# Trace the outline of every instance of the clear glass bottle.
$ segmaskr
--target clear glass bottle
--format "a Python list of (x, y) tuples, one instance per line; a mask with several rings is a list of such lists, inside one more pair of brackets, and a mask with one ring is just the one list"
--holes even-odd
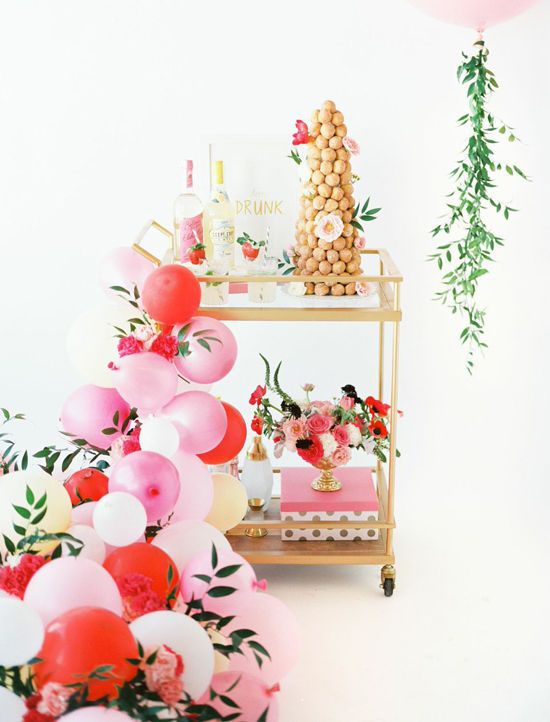
[(223, 161), (215, 161), (213, 168), (213, 183), (211, 195), (206, 207), (204, 217), (204, 235), (207, 259), (226, 260), (231, 269), (234, 265), (235, 229), (235, 213), (233, 205), (224, 186), (224, 180)]
[(187, 258), (187, 253), (190, 248), (198, 243), (203, 244), (203, 215), (204, 207), (202, 202), (194, 190), (193, 175), (193, 160), (186, 160), (186, 189), (176, 199), (174, 203), (174, 241), (173, 258), (174, 262), (185, 262)]

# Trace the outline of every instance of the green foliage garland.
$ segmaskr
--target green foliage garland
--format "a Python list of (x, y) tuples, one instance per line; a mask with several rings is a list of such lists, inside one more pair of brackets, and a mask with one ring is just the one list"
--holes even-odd
[(493, 147), (502, 135), (511, 143), (517, 139), (512, 128), (496, 119), (487, 109), (488, 98), (498, 86), (494, 74), (487, 66), (488, 52), (482, 39), (475, 43), (475, 52), (470, 56), (463, 53), (463, 61), (457, 69), (457, 78), (467, 89), (470, 110), (457, 121), (460, 126), (470, 125), (471, 131), (461, 159), (450, 174), (457, 185), (448, 196), (449, 213), (446, 220), (431, 230), (432, 236), (449, 235), (455, 226), (461, 229), (459, 237), (438, 246), (429, 259), (436, 262), (440, 271), (446, 265), (451, 267), (442, 277), (443, 289), (436, 294), (437, 299), (454, 313), (460, 312), (467, 322), (460, 335), (463, 344), (468, 344), (467, 370), (472, 373), (474, 352), (485, 348), (485, 310), (479, 307), (476, 298), (479, 279), (489, 272), (488, 265), (494, 260), (492, 256), (496, 246), (502, 246), (504, 241), (489, 229), (486, 220), (486, 211), (492, 208), (507, 220), (516, 209), (494, 198), (492, 192), (496, 185), (493, 176), (494, 172), (501, 171), (527, 179), (526, 175), (519, 167), (495, 162)]

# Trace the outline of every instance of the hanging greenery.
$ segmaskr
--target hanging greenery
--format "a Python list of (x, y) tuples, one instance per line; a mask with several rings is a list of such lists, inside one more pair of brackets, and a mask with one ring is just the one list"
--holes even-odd
[(463, 61), (457, 69), (457, 78), (467, 89), (470, 110), (457, 121), (460, 126), (470, 126), (470, 136), (456, 167), (450, 172), (456, 186), (448, 196), (447, 204), (449, 212), (445, 220), (432, 229), (432, 236), (449, 235), (456, 229), (457, 237), (437, 247), (437, 251), (428, 257), (445, 272), (442, 278), (443, 289), (436, 294), (437, 299), (452, 310), (453, 314), (459, 312), (466, 321), (459, 338), (468, 347), (467, 370), (472, 373), (474, 353), (485, 348), (485, 310), (479, 307), (476, 297), (479, 279), (489, 272), (488, 265), (494, 261), (493, 256), (496, 247), (503, 245), (503, 240), (489, 229), (486, 218), (490, 209), (508, 219), (517, 209), (499, 201), (493, 195), (495, 173), (503, 170), (510, 175), (528, 179), (518, 166), (497, 162), (494, 157), (494, 146), (501, 138), (513, 142), (517, 139), (511, 127), (497, 120), (487, 109), (488, 98), (498, 86), (494, 73), (487, 67), (488, 51), (481, 39), (474, 44), (475, 51), (470, 57), (463, 52)]

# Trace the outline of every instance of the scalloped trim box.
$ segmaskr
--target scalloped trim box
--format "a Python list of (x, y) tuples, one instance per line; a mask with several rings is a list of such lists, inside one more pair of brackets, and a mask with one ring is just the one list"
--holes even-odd
[(340, 491), (328, 493), (315, 491), (311, 487), (311, 482), (320, 472), (313, 468), (286, 468), (281, 470), (281, 519), (292, 521), (335, 521), (335, 528), (282, 529), (282, 539), (288, 541), (365, 541), (378, 539), (380, 530), (363, 528), (342, 528), (337, 526), (338, 521), (350, 521), (354, 519), (361, 521), (376, 521), (378, 517), (378, 500), (371, 470), (363, 467), (355, 467), (339, 468), (334, 474), (342, 481), (343, 487)]

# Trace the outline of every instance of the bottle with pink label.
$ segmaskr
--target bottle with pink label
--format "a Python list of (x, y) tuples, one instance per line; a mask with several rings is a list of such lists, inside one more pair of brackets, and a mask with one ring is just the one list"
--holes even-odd
[(186, 160), (186, 188), (176, 199), (174, 205), (174, 262), (188, 262), (190, 252), (195, 251), (194, 255), (204, 257), (203, 234), (203, 204), (194, 190), (193, 175), (193, 160)]

